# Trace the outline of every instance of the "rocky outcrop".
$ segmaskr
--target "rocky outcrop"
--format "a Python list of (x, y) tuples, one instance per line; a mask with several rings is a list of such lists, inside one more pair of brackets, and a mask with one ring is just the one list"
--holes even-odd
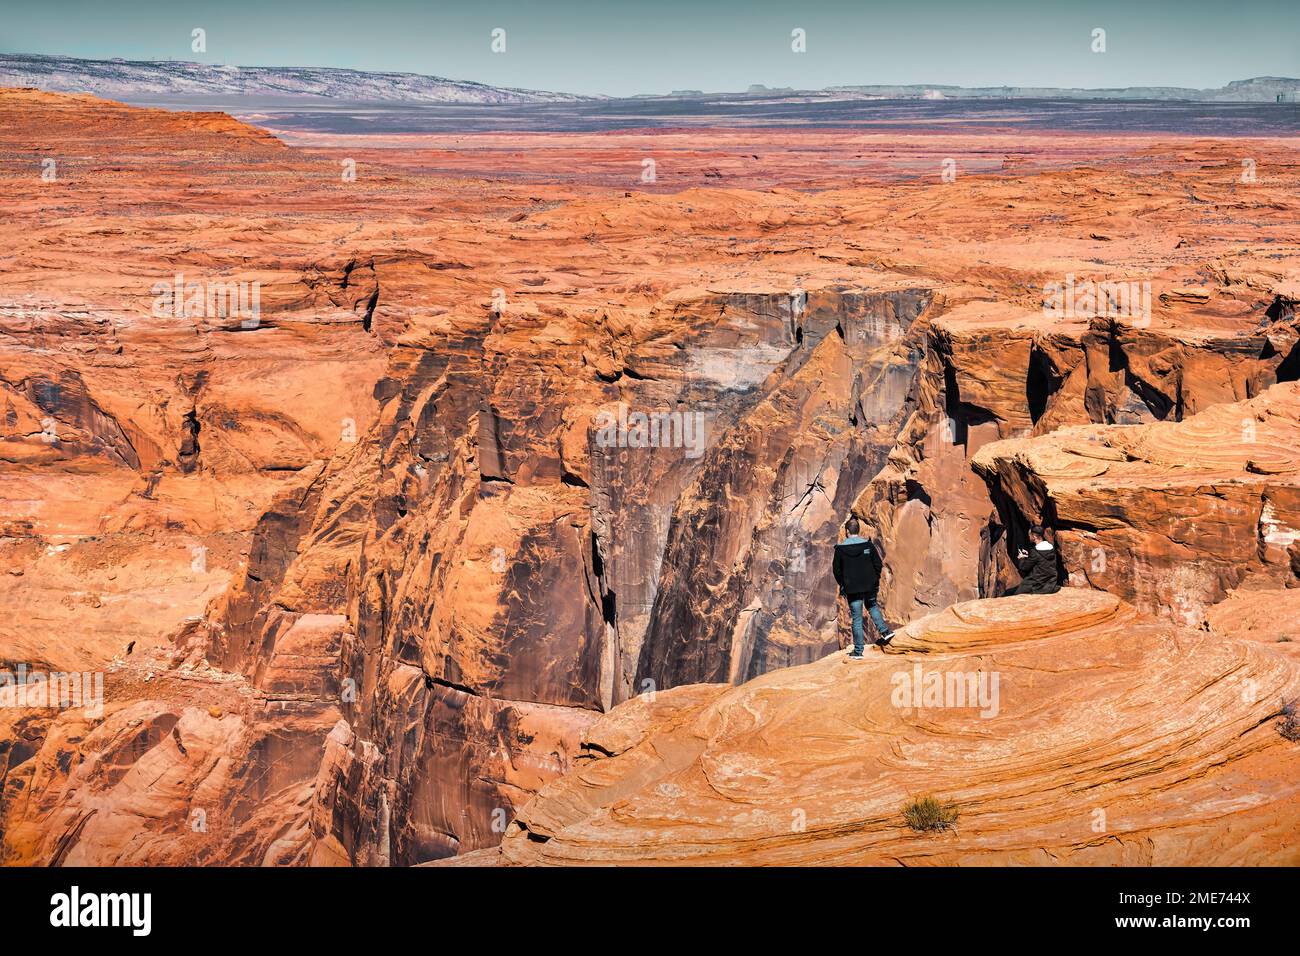
[(1162, 306), (1148, 325), (1087, 316), (1073, 321), (994, 303), (971, 303), (949, 311), (932, 324), (919, 377), (917, 405), (888, 461), (854, 509), (881, 530), (889, 571), (884, 596), (886, 609), (896, 621), (966, 598), (995, 593), (995, 578), (1004, 586), (1015, 574), (1006, 558), (1009, 532), (1018, 548), (1030, 523), (1052, 523), (1051, 513), (1031, 508), (1008, 516), (1001, 497), (981, 480), (980, 456), (990, 443), (1052, 433), (1067, 426), (1175, 422), (1217, 404), (1250, 400), (1277, 382), (1294, 381), (1300, 371), (1292, 313), (1272, 308), (1244, 316), (1238, 307), (1220, 301), (1216, 315), (1201, 314), (1193, 327), (1190, 318)]
[[(1198, 626), (1207, 610), (1237, 588), (1256, 589), (1300, 586), (1300, 383), (1277, 384), (1249, 402), (1215, 405), (1182, 421), (1120, 427), (1070, 427), (1040, 438), (1008, 440), (983, 447), (972, 464), (989, 482), (1002, 526), (1012, 531), (1000, 541), (1023, 542), (1023, 529), (1031, 522), (1053, 527), (1063, 567), (1072, 582), (1109, 591), (1145, 610)], [(1002, 546), (988, 556), (985, 573), (995, 589), (1014, 576)]]
[[(279, 655), (280, 669), (257, 681), (213, 669), (206, 661), (175, 663), (157, 657), (134, 664), (113, 664), (106, 671), (98, 705), (61, 709), (0, 707), (0, 776), (4, 789), (4, 863), (12, 865), (301, 865), (308, 862), (311, 846), (310, 816), (325, 737), (339, 717), (335, 700), (320, 693), (336, 661)], [(322, 645), (337, 644), (341, 620), (315, 620), (296, 626), (329, 632)]]
[[(575, 770), (544, 788), (520, 813), (498, 851), (476, 855), (467, 862), (519, 865), (661, 864), (668, 865), (1082, 865), (1295, 864), (1300, 857), (1293, 824), (1300, 806), (1299, 750), (1275, 729), (1280, 708), (1300, 687), (1298, 662), (1256, 643), (1232, 640), (1152, 621), (1104, 592), (1068, 589), (1057, 594), (965, 602), (910, 624), (889, 650), (854, 664), (841, 655), (765, 675), (740, 686), (691, 685), (626, 702), (589, 729)], [(905, 820), (904, 808), (928, 794), (957, 812), (952, 827), (937, 833), (916, 832)]]

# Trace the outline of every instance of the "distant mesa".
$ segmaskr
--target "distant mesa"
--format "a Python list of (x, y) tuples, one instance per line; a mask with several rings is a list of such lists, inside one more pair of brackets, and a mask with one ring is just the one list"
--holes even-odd
[(1050, 99), (1151, 100), (1214, 102), (1295, 102), (1300, 88), (1300, 79), (1280, 77), (1257, 77), (1249, 79), (1232, 81), (1223, 87), (1203, 89), (1175, 87), (1072, 88), (1004, 86), (1000, 87), (976, 87), (917, 85), (854, 85), (830, 87), (821, 92), (825, 94), (857, 95), (872, 98), (895, 99)]

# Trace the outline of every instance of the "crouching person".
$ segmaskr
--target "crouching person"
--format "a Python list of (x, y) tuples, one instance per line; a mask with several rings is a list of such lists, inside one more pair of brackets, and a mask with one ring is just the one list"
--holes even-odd
[(1060, 588), (1057, 553), (1053, 545), (1045, 539), (1043, 527), (1035, 525), (1029, 529), (1029, 535), (1031, 550), (1020, 549), (1017, 554), (1017, 567), (1023, 579), (1006, 594), (1049, 594), (1057, 592)]
[(861, 527), (857, 517), (850, 517), (845, 526), (846, 538), (835, 546), (833, 562), (833, 573), (841, 594), (848, 601), (852, 623), (853, 647), (848, 656), (850, 660), (863, 660), (865, 640), (864, 609), (868, 612), (879, 635), (881, 644), (888, 644), (894, 636), (884, 619), (877, 602), (878, 591), (882, 568), (880, 553), (871, 542), (860, 536)]

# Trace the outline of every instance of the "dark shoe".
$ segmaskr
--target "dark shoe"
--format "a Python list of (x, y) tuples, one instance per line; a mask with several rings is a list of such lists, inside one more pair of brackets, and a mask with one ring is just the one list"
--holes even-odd
[(847, 656), (847, 659), (853, 661), (861, 661), (865, 659), (864, 653), (855, 650), (850, 652)]
[(881, 646), (888, 646), (893, 639), (895, 635), (893, 631), (881, 634), (877, 643)]

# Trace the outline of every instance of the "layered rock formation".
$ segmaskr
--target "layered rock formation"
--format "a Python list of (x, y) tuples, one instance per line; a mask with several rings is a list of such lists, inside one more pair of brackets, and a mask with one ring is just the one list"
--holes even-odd
[[(850, 508), (871, 520), (886, 555), (885, 608), (900, 623), (1006, 585), (1005, 555), (1031, 519), (1049, 518), (1073, 572), (1086, 534), (1046, 508), (1059, 486), (1033, 469), (1066, 434), (1148, 434), (1229, 421), (1216, 402), (1283, 410), (1295, 378), (1296, 168), (1287, 144), (1252, 140), (1260, 181), (1238, 183), (1240, 144), (1130, 139), (1095, 144), (1096, 166), (1063, 169), (1055, 137), (1022, 139), (1002, 175), (909, 181), (915, 154), (849, 135), (823, 137), (826, 162), (783, 165), (784, 134), (772, 134), (767, 169), (736, 166), (728, 188), (634, 191), (642, 166), (628, 157), (626, 187), (602, 185), (625, 153), (577, 135), (565, 154), (601, 170), (585, 183), (581, 165), (517, 178), (499, 151), (458, 146), (456, 177), (444, 176), (447, 154), (298, 151), (219, 115), (134, 110), (85, 97), (0, 93), (0, 141), (6, 190), (0, 287), (0, 378), (7, 410), (0, 439), (0, 595), (29, 616), (0, 630), (0, 661), (106, 672), (104, 711), (6, 708), (0, 825), (9, 862), (414, 864), (494, 846), (538, 790), (591, 758), (597, 720), (643, 713), (648, 735), (725, 693), (831, 671), (844, 623), (828, 573), (829, 547)], [(1156, 532), (1138, 497), (1109, 515), (1116, 575), (1081, 580), (1166, 617), (1175, 594), (1211, 607), (1227, 590), (1290, 585), (1286, 481), (1239, 454), (1211, 462), (1210, 477), (1257, 510), (1274, 541), (1234, 572), (1250, 516), (1210, 581), (1140, 592), (1129, 573)], [(1149, 282), (1151, 307), (1118, 318), (1097, 302), (1050, 315), (1040, 305), (1050, 283)], [(259, 291), (256, 315), (174, 307), (177, 278)], [(1199, 480), (1153, 451), (1147, 466), (1135, 457), (1130, 487), (1186, 488), (1190, 510), (1209, 508)], [(1149, 642), (1118, 668), (1126, 681), (1177, 656), (1168, 643), (1213, 640), (1145, 621)], [(1015, 650), (1009, 670), (1087, 641), (1057, 632)], [(1216, 736), (1172, 770), (1171, 785), (1227, 755)], [(1159, 556), (1186, 563), (1213, 549), (1207, 533)], [(1216, 837), (1182, 843), (1186, 862), (1219, 859)], [(1261, 717), (1262, 701), (1223, 712), (1224, 728)], [(1290, 677), (1259, 664), (1259, 682), (1278, 692)], [(887, 182), (860, 182), (860, 168), (892, 169)], [(1259, 428), (1270, 448), (1286, 440), (1273, 420)], [(1078, 754), (1098, 742), (1070, 722)], [(766, 188), (773, 177), (820, 191)], [(1159, 749), (1134, 726), (1132, 745)], [(1094, 707), (1120, 686), (1098, 685)]]
[[(90, 98), (22, 92), (0, 95), (6, 175), (6, 258), (0, 307), (0, 496), (3, 500), (0, 595), (12, 612), (0, 626), (0, 656), (6, 671), (97, 673), (103, 683), (102, 708), (3, 709), (4, 859), (19, 863), (293, 862), (305, 860), (308, 814), (325, 737), (338, 718), (337, 651), (345, 621), (284, 628), (303, 651), (294, 658), (277, 646), (258, 671), (224, 673), (210, 664), (206, 609), (245, 574), (254, 528), (273, 526), (278, 502), (294, 513), (327, 460), (371, 427), (377, 408), (372, 389), (385, 363), (366, 325), (375, 290), (373, 272), (314, 235), (272, 230), (273, 218), (249, 218), (270, 177), (287, 176), (286, 149), (271, 137), (217, 114), (173, 114), (138, 110)], [(224, 292), (216, 311), (173, 292), (194, 282)], [(249, 299), (255, 282), (261, 312), (238, 315), (241, 288)], [(206, 186), (186, 170), (208, 169)]]
[[(1095, 316), (1063, 320), (1002, 305), (970, 304), (954, 309), (933, 322), (919, 381), (918, 404), (884, 470), (857, 508), (884, 531), (893, 574), (885, 605), (897, 620), (965, 598), (998, 593), (1016, 578), (1007, 555), (1024, 544), (1027, 526), (1040, 522), (1066, 531), (1070, 520), (1030, 501), (1040, 488), (1016, 496), (1001, 486), (987, 487), (994, 468), (980, 464), (1015, 448), (1047, 447), (1031, 436), (1054, 434), (1068, 426), (1095, 422), (1088, 435), (1107, 436), (1112, 425), (1179, 421), (1198, 411), (1251, 399), (1278, 381), (1293, 381), (1300, 372), (1291, 287), (1281, 283), (1272, 287), (1273, 301), (1257, 315), (1237, 318), (1223, 302), (1217, 315), (1194, 318), (1160, 308), (1146, 325)], [(1242, 415), (1219, 407), (1216, 421), (1234, 422), (1220, 437), (1187, 433), (1188, 446), (1181, 454), (1165, 454), (1146, 475), (1185, 473), (1184, 465), (1196, 467), (1198, 443), (1242, 440)], [(1195, 599), (1202, 604), (1212, 603), (1224, 595), (1222, 587)], [(1108, 492), (1099, 491), (1098, 508), (1114, 504)], [(1075, 553), (1066, 562), (1066, 571), (1082, 571)], [(1135, 591), (1119, 589), (1115, 592), (1136, 601)], [(1143, 609), (1153, 610), (1156, 604), (1138, 600)], [(1194, 513), (1204, 505), (1199, 500), (1189, 505)]]
[[(1221, 865), (1298, 863), (1300, 854), (1294, 823), (1300, 808), (1300, 750), (1276, 731), (1280, 707), (1300, 689), (1300, 661), (1261, 645), (1153, 622), (1105, 592), (1067, 589), (1049, 597), (1023, 596), (961, 603), (910, 624), (889, 649), (856, 664), (836, 654), (814, 664), (774, 672), (737, 687), (690, 685), (629, 701), (587, 730), (576, 770), (544, 788), (514, 822), (500, 849), (474, 854), (465, 862), (519, 865), (625, 864), (714, 865), (1178, 865), (1190, 859)], [(954, 826), (940, 833), (915, 832), (904, 819), (904, 808), (922, 795), (932, 795), (957, 812)]]
[[(1189, 625), (1200, 625), (1207, 609), (1238, 588), (1257, 590), (1300, 586), (1300, 383), (1279, 384), (1249, 401), (1215, 405), (1182, 421), (1118, 427), (1067, 427), (1040, 438), (996, 442), (982, 448), (972, 464), (989, 482), (1006, 524), (1042, 523), (1053, 527), (1064, 568), (1074, 582), (1116, 593), (1151, 613), (1168, 615)], [(990, 578), (1007, 565), (1005, 552), (991, 556)]]

